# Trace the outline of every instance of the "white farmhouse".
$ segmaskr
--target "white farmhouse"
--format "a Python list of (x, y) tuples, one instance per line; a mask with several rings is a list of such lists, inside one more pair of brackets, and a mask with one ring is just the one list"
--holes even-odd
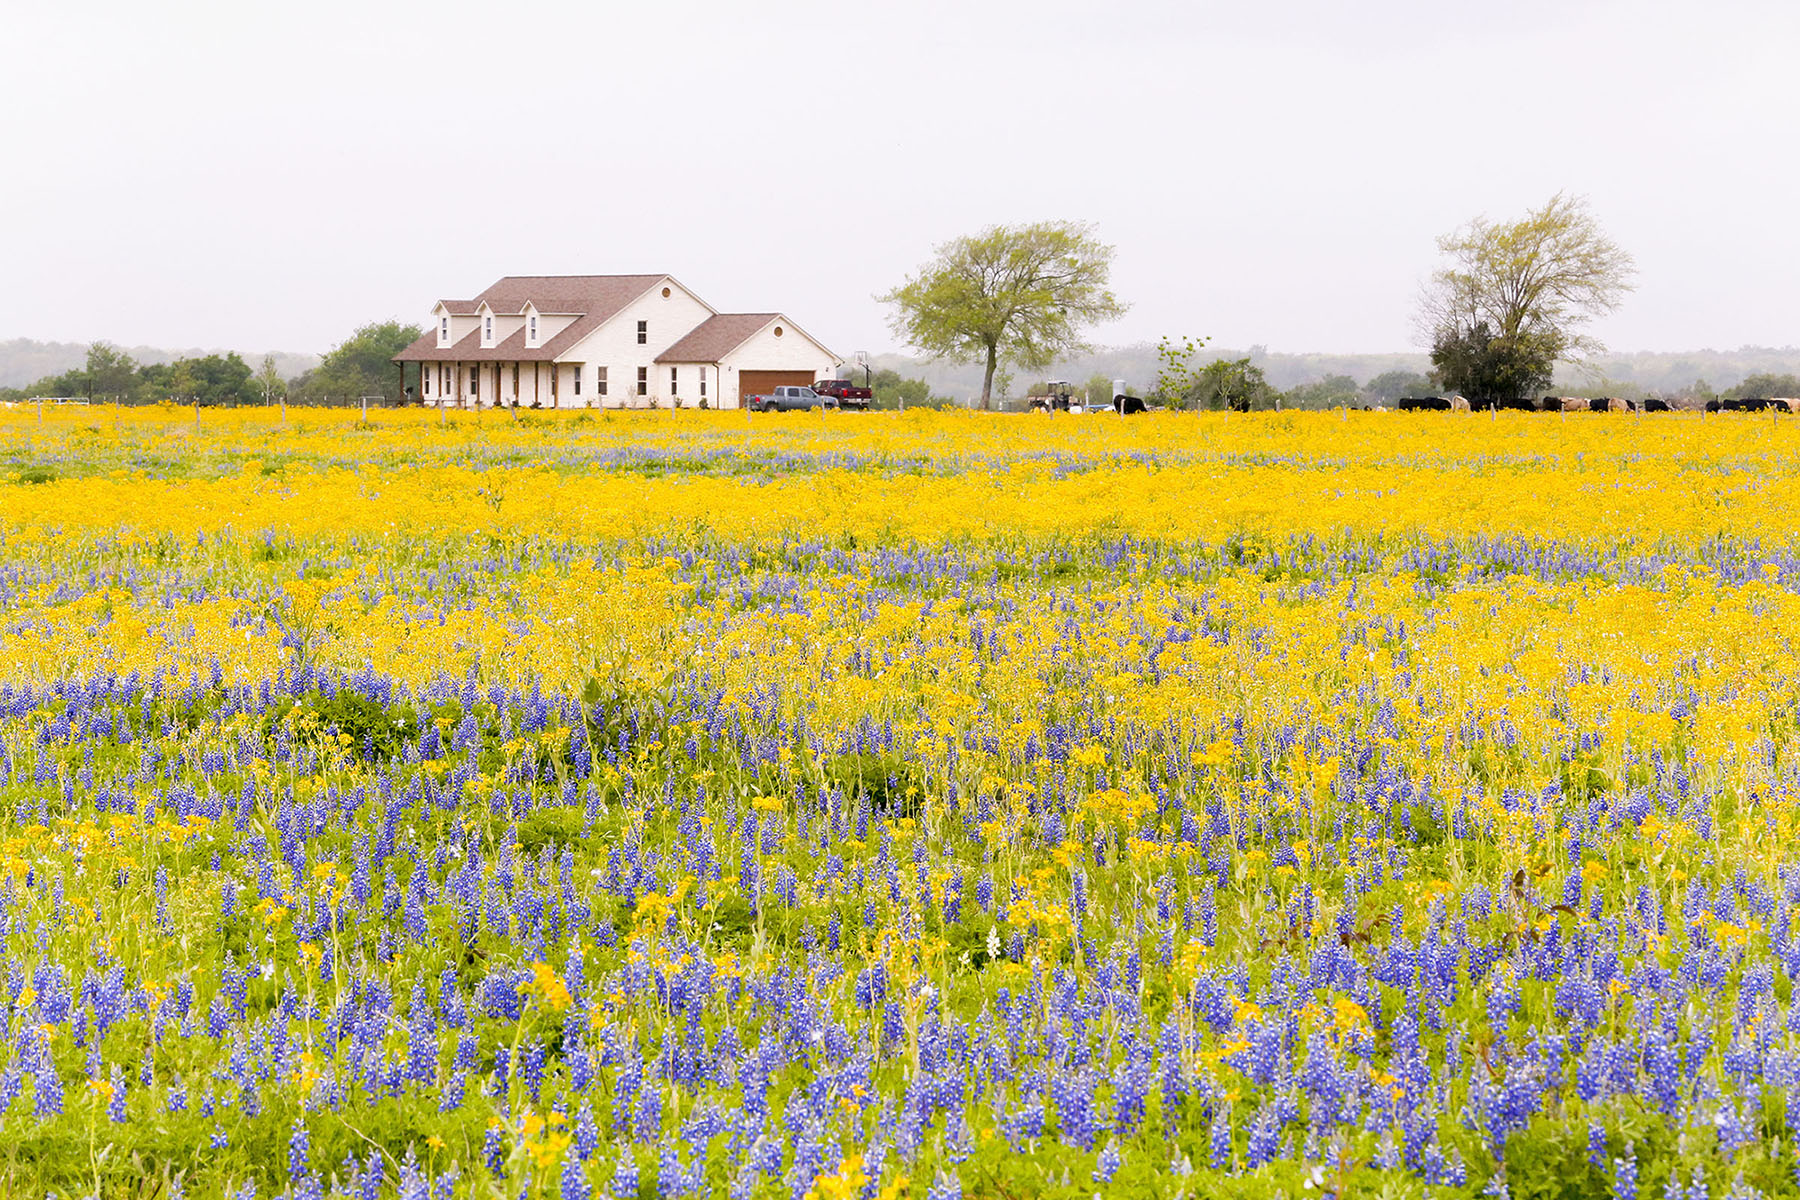
[(432, 405), (638, 408), (681, 407), (736, 408), (746, 396), (832, 376), (842, 360), (781, 313), (719, 313), (670, 275), (614, 275), (610, 276), (508, 276), (469, 301), (443, 300), (433, 307), (431, 329), (392, 360), (419, 365), (419, 399)]

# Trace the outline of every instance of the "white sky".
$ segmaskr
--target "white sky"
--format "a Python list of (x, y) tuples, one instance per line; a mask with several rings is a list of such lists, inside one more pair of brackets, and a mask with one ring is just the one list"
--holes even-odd
[(1433, 238), (1477, 214), (1513, 217), (1561, 188), (1587, 195), (1603, 224), (1639, 261), (1639, 291), (1596, 331), (1616, 350), (1800, 344), (1798, 3), (1793, 0), (1495, 0), (1276, 0), (1147, 2), (610, 0), (461, 3), (0, 0), (7, 53), (0, 89), (0, 337), (322, 351), (368, 319), (423, 320), (435, 298), (471, 296), (503, 274), (671, 271), (721, 310), (782, 309), (840, 353), (896, 348), (875, 294), (898, 282), (942, 241), (995, 222), (1086, 219), (1118, 250), (1113, 281), (1131, 312), (1092, 335), (1102, 345), (1210, 334), (1218, 345), (1347, 352), (1410, 349), (1413, 298), (1435, 261)]

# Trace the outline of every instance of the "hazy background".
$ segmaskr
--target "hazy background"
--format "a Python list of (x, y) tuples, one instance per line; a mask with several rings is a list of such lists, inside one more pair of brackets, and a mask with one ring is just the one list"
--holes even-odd
[(422, 320), (435, 298), (471, 296), (501, 274), (671, 271), (720, 309), (782, 308), (840, 353), (897, 349), (874, 295), (899, 281), (942, 241), (994, 222), (1087, 219), (1118, 249), (1114, 281), (1131, 312), (1092, 336), (1106, 346), (1210, 334), (1218, 346), (1336, 353), (1414, 351), (1412, 299), (1435, 260), (1433, 237), (1480, 213), (1509, 218), (1563, 188), (1589, 196), (1598, 219), (1639, 261), (1639, 292), (1594, 331), (1618, 351), (1800, 344), (1793, 53), (1800, 44), (1800, 4), (1739, 0), (1701, 4), (1542, 0), (1467, 6), (1424, 0), (1091, 4), (1052, 0), (888, 4), (596, 3), (5, 3), (0, 8), (11, 53), (0, 79), (0, 338), (319, 352), (369, 319)]

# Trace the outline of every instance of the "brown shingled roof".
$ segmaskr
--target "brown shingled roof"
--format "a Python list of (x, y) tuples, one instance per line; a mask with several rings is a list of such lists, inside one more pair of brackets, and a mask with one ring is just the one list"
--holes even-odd
[(715, 363), (781, 315), (777, 313), (733, 313), (714, 315), (681, 338), (656, 358), (656, 362), (695, 363)]
[(537, 348), (525, 349), (523, 333), (516, 333), (492, 348), (481, 348), (478, 330), (446, 348), (438, 348), (435, 328), (393, 357), (394, 362), (455, 361), (551, 361), (668, 276), (656, 275), (536, 276), (505, 276), (470, 301), (441, 301), (455, 314), (473, 314), (484, 301), (497, 314), (520, 314), (529, 302), (542, 314), (574, 314), (579, 318)]
[(479, 329), (473, 330), (458, 341), (445, 348), (439, 348), (437, 344), (437, 331), (434, 327), (389, 360), (397, 363), (466, 360), (478, 352), (480, 342)]
[(603, 321), (668, 276), (664, 275), (597, 275), (591, 276), (505, 276), (473, 299), (473, 306), (485, 301), (494, 312), (512, 314), (521, 313), (528, 302), (534, 304), (540, 313), (583, 314)]

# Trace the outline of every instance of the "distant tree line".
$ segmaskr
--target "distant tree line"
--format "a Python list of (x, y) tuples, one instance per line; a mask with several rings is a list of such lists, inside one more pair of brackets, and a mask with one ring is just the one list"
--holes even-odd
[(417, 395), (417, 366), (408, 364), (404, 377), (390, 359), (422, 334), (420, 327), (391, 321), (365, 325), (325, 355), (318, 366), (291, 379), (281, 378), (273, 355), (265, 355), (259, 368), (252, 368), (237, 352), (180, 358), (168, 363), (142, 364), (113, 344), (103, 341), (90, 344), (83, 366), (43, 377), (24, 388), (0, 388), (0, 401), (21, 401), (37, 396), (77, 398), (127, 404), (175, 403), (220, 406), (273, 403), (284, 399), (292, 403), (354, 403), (366, 396), (378, 396), (393, 404)]

